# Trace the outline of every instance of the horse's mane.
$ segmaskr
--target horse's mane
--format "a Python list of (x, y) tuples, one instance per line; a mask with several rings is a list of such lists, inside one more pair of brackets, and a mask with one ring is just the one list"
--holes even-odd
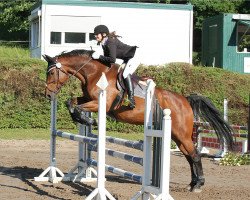
[(65, 52), (65, 51), (60, 53), (60, 54), (55, 57), (59, 58), (66, 57), (79, 56), (88, 55), (86, 56), (91, 57), (94, 51), (93, 50), (77, 49), (75, 50), (73, 50), (69, 52)]

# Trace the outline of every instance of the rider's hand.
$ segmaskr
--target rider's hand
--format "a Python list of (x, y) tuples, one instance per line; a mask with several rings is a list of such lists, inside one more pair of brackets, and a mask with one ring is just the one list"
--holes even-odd
[(95, 52), (92, 54), (92, 58), (95, 59), (99, 59), (101, 54), (99, 52)]

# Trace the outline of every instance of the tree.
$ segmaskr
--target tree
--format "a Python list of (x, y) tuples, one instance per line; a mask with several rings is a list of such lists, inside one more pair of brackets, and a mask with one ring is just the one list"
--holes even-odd
[(25, 0), (12, 0), (10, 1), (1, 1), (0, 4), (0, 14), (1, 12), (0, 19), (0, 24), (1, 28), (0, 39), (10, 39), (10, 37), (13, 41), (14, 39), (19, 40), (28, 40), (29, 33), (28, 35), (29, 27), (28, 17), (30, 14), (31, 8), (34, 4), (37, 1)]
[(245, 0), (235, 0), (237, 1), (227, 0), (190, 0), (190, 2), (194, 7), (194, 24), (196, 29), (200, 29), (201, 30), (204, 19), (209, 17), (217, 15), (221, 13), (239, 13), (242, 4), (245, 3)]
[[(191, 3), (194, 7), (194, 37), (195, 45), (194, 43), (195, 50), (199, 51), (200, 47), (202, 23), (203, 23), (204, 19), (222, 13), (250, 13), (250, 1), (246, 0), (99, 0), (102, 1), (127, 2), (155, 3), (174, 4), (184, 4)], [(28, 33), (29, 27), (28, 16), (30, 15), (31, 7), (40, 0), (7, 0), (3, 1), (0, 1), (0, 25), (1, 29), (0, 34), (0, 39), (7, 39), (16, 40), (14, 39), (23, 40), (28, 40), (29, 35)]]
[[(204, 19), (217, 15), (221, 13), (243, 13), (247, 12), (247, 8), (245, 11), (244, 8), (250, 3), (246, 0), (233, 0), (235, 1), (229, 0), (189, 0), (189, 4), (190, 2), (194, 7), (194, 40), (194, 51), (200, 51), (201, 49), (201, 44), (202, 24), (204, 20)], [(248, 11), (249, 13), (249, 8)]]

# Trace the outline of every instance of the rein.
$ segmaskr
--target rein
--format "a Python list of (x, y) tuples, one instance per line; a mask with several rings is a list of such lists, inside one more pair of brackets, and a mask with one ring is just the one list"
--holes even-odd
[[(54, 91), (52, 91), (52, 90), (48, 88), (48, 84), (55, 82), (56, 81), (53, 81), (47, 84), (46, 87), (50, 92), (57, 94), (62, 86), (67, 83), (68, 80), (69, 80), (70, 80), (71, 77), (74, 76), (85, 66), (93, 59), (91, 58), (89, 58), (80, 68), (76, 70), (74, 74), (70, 74), (61, 69), (62, 65), (60, 62), (56, 62), (55, 64), (51, 65), (48, 71), (46, 72), (48, 73), (53, 69), (55, 68), (58, 69), (58, 74), (57, 87), (56, 87), (57, 89)], [(67, 81), (66, 80), (63, 84), (62, 82), (58, 88), (59, 79), (59, 71), (60, 71), (67, 75), (68, 77), (68, 79)]]
[(89, 58), (86, 63), (85, 63), (77, 70), (76, 71), (74, 74), (70, 74), (69, 76), (69, 80), (72, 76), (74, 76), (85, 66), (93, 59), (91, 58)]

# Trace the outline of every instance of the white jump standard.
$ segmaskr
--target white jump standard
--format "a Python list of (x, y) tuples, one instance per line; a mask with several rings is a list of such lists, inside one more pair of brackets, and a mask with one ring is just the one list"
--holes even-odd
[[(144, 125), (144, 147), (143, 176), (142, 189), (131, 199), (134, 200), (139, 199), (140, 197), (144, 200), (149, 200), (153, 198), (155, 200), (171, 200), (173, 199), (169, 193), (170, 171), (170, 159), (171, 137), (171, 125), (172, 121), (170, 116), (171, 112), (169, 109), (164, 109), (163, 112), (164, 116), (162, 122), (162, 130), (153, 130), (153, 103), (155, 84), (152, 80), (147, 80), (147, 86), (148, 84), (145, 102)], [(160, 173), (161, 175), (159, 182), (159, 187), (152, 186), (151, 180), (151, 176), (152, 168), (150, 164), (152, 160), (152, 147), (153, 137), (157, 137), (162, 138), (161, 159)]]
[[(148, 200), (152, 199), (159, 200), (173, 199), (169, 193), (170, 152), (171, 134), (171, 123), (170, 110), (166, 108), (163, 112), (164, 116), (160, 130), (154, 130), (153, 125), (153, 107), (155, 103), (153, 100), (155, 83), (151, 80), (148, 81), (147, 94), (145, 100), (144, 133), (144, 142), (140, 141), (131, 141), (123, 139), (106, 136), (106, 88), (108, 84), (104, 73), (96, 85), (100, 88), (99, 98), (98, 121), (98, 135), (93, 134), (91, 131), (91, 126), (80, 125), (80, 130), (78, 135), (58, 130), (56, 130), (56, 98), (51, 103), (51, 132), (50, 155), (50, 165), (39, 177), (35, 177), (35, 181), (49, 181), (55, 183), (62, 181), (78, 181), (82, 182), (97, 181), (97, 187), (85, 200), (95, 199), (106, 199), (106, 198), (114, 200), (114, 198), (105, 188), (105, 170), (131, 180), (138, 182), (142, 184), (142, 189), (132, 197), (133, 200), (141, 198), (144, 200)], [(65, 175), (56, 167), (55, 150), (56, 138), (57, 136), (79, 142), (79, 159), (76, 165)], [(139, 175), (116, 167), (105, 164), (105, 154), (138, 164), (143, 166), (143, 175)], [(155, 149), (152, 150), (152, 144), (153, 138), (161, 138), (162, 146), (156, 150), (161, 151), (160, 156), (160, 161), (161, 165), (156, 167), (160, 172), (157, 178), (158, 185), (156, 186), (151, 180), (155, 172), (151, 165), (152, 161), (152, 153)], [(143, 158), (133, 155), (105, 148), (105, 142), (113, 143), (135, 149), (140, 150), (144, 152)], [(91, 158), (91, 151), (98, 151), (98, 162)], [(91, 166), (97, 167), (98, 172), (93, 168)], [(161, 121), (162, 117), (158, 118), (160, 119), (155, 121)]]
[(97, 188), (85, 199), (88, 200), (95, 199), (96, 196), (98, 200), (106, 200), (106, 196), (107, 197), (111, 200), (115, 200), (115, 199), (105, 188), (105, 153), (104, 148), (105, 150), (106, 143), (105, 138), (106, 140), (106, 89), (108, 85), (108, 83), (105, 74), (103, 73), (100, 79), (96, 85), (100, 88), (98, 102), (98, 160), (97, 173), (98, 177), (97, 182)]

